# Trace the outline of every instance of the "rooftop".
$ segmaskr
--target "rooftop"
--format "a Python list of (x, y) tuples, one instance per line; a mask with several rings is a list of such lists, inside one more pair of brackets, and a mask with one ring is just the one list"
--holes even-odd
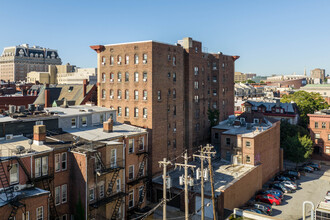
[[(13, 196), (15, 197), (18, 196), (22, 199), (29, 197), (39, 196), (44, 194), (48, 194), (51, 192), (42, 189), (33, 187), (34, 188), (30, 188), (18, 191), (13, 192)], [(7, 205), (9, 202), (4, 192), (0, 192), (0, 207)]]
[(111, 111), (116, 112), (114, 111), (116, 110), (103, 107), (95, 106), (83, 105), (80, 105), (76, 106), (70, 106), (66, 108), (62, 107), (55, 107), (45, 108), (46, 113), (47, 112), (54, 113), (60, 117), (64, 117), (76, 115), (81, 115), (92, 114), (96, 112), (107, 112)]
[(325, 88), (330, 89), (330, 84), (307, 84), (306, 86), (299, 88), (302, 90), (312, 88)]
[[(222, 190), (224, 190), (238, 180), (254, 169), (255, 167), (251, 165), (233, 165), (228, 163), (228, 162), (218, 158), (213, 160), (212, 163), (214, 174), (213, 176), (214, 180), (215, 195), (220, 195)], [(169, 172), (168, 174), (171, 178), (172, 182), (172, 187), (179, 189), (184, 189), (184, 186), (179, 184), (179, 177), (185, 174), (183, 170), (176, 169)], [(204, 184), (204, 191), (205, 195), (210, 196), (212, 195), (210, 181), (206, 181)], [(189, 190), (199, 193), (201, 193), (200, 181), (195, 178), (194, 187)], [(162, 185), (163, 181), (162, 176), (159, 176), (153, 179), (153, 183)], [(198, 160), (188, 163), (196, 166), (195, 170), (200, 167), (200, 161)], [(195, 171), (193, 175), (197, 174)], [(206, 167), (206, 165), (203, 166)]]

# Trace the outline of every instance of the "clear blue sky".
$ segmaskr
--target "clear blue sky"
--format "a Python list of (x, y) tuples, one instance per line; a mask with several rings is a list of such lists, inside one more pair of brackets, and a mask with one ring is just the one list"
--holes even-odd
[(236, 71), (247, 72), (252, 72), (263, 75), (278, 74), (290, 74), (294, 72), (302, 74), (305, 67), (309, 70), (318, 67), (330, 70), (330, 0), (224, 0), (215, 1), (201, 0), (197, 1), (191, 0), (156, 0), (114, 1), (56, 0), (52, 1), (38, 0), (18, 0), (12, 1), (0, 0), (0, 48), (26, 43), (51, 48), (58, 50), (63, 63), (69, 63), (82, 67), (96, 67), (96, 53), (88, 47), (95, 44), (105, 44), (145, 40), (154, 40), (169, 43), (175, 43), (180, 39), (187, 36), (202, 42), (209, 52), (216, 52), (220, 51), (226, 54), (242, 56), (236, 63)]

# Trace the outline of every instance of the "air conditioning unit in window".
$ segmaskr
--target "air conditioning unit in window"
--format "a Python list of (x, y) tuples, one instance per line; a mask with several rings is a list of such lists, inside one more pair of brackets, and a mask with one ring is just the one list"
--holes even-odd
[(118, 99), (121, 99), (121, 96), (118, 96)]
[(118, 61), (118, 65), (121, 65), (121, 61)]
[(102, 65), (105, 65), (105, 62), (102, 62)]
[(143, 97), (144, 100), (147, 100), (147, 97)]
[(113, 96), (110, 96), (110, 99), (113, 99)]
[(143, 60), (143, 64), (147, 64), (147, 60)]
[(176, 128), (173, 128), (173, 132), (176, 132)]
[(118, 79), (118, 82), (121, 82), (121, 79)]
[(10, 140), (13, 139), (13, 134), (10, 134), (5, 136), (6, 140)]
[(143, 115), (143, 118), (147, 118), (147, 115)]
[(147, 80), (147, 78), (144, 78), (143, 81), (146, 82)]
[(111, 79), (110, 78), (110, 82), (113, 82), (115, 80)]
[(24, 187), (23, 185), (17, 185), (15, 186), (14, 187), (14, 191), (19, 191), (25, 188)]

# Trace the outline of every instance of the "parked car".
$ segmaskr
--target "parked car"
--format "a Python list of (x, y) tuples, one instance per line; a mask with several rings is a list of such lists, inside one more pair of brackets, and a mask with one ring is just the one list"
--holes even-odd
[(262, 211), (268, 215), (271, 215), (272, 213), (272, 209), (271, 205), (269, 205), (265, 203), (258, 202), (254, 204), (254, 208), (258, 209)]
[(265, 190), (261, 190), (256, 193), (256, 195), (261, 194), (261, 195), (266, 194), (271, 194), (276, 196), (282, 199), (283, 197), (283, 192), (279, 190), (275, 189), (269, 189)]
[(321, 165), (316, 163), (310, 162), (306, 163), (305, 162), (304, 166), (310, 166), (311, 167), (315, 170), (321, 170)]
[(244, 210), (248, 211), (260, 214), (264, 214), (261, 210), (257, 209), (248, 208), (250, 209), (246, 209)]
[(327, 191), (326, 196), (330, 196), (330, 191)]
[(297, 186), (294, 182), (290, 181), (282, 181), (281, 183), (286, 187), (292, 189), (292, 190), (296, 190), (297, 188)]
[(271, 194), (265, 194), (263, 195), (257, 195), (255, 199), (257, 201), (258, 201), (274, 205), (280, 205), (281, 203), (281, 199), (278, 197)]
[(280, 190), (284, 193), (292, 193), (292, 190), (289, 188), (285, 187), (282, 183), (278, 182), (277, 182), (270, 184), (269, 187), (275, 189)]
[(310, 173), (312, 173), (314, 170), (315, 169), (309, 166), (302, 166), (297, 169), (300, 170)]
[(291, 179), (290, 178), (283, 175), (279, 175), (275, 176), (274, 180), (277, 181), (291, 181)]
[(300, 175), (301, 175), (299, 171), (292, 170), (288, 170), (286, 171), (282, 174), (282, 175), (290, 178), (296, 180), (296, 179), (300, 179)]

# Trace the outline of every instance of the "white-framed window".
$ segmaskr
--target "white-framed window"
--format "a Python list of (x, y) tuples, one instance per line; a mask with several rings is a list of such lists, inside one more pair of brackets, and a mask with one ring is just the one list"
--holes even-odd
[(114, 73), (110, 73), (110, 82), (114, 82)]
[(134, 139), (129, 139), (129, 147), (128, 145), (129, 148), (128, 149), (129, 153), (133, 153), (134, 151)]
[(111, 167), (116, 167), (117, 165), (117, 158), (116, 149), (111, 149), (110, 162)]
[(87, 117), (86, 116), (82, 116), (81, 119), (81, 125), (84, 127), (88, 126), (87, 125)]
[(144, 150), (144, 137), (143, 136), (139, 138), (139, 150)]
[(30, 220), (30, 218), (29, 211), (27, 211), (24, 213), (23, 211), (22, 216), (22, 220)]
[(176, 66), (176, 56), (174, 56), (172, 57), (173, 65), (174, 66)]
[(103, 184), (99, 186), (99, 197), (102, 198), (104, 197), (104, 184)]
[(106, 97), (106, 90), (104, 89), (102, 89), (102, 99), (105, 99)]
[(143, 81), (146, 82), (147, 80), (147, 72), (143, 72)]
[(147, 100), (147, 90), (143, 90), (143, 100)]
[(138, 90), (135, 90), (134, 93), (134, 100), (138, 100)]
[(251, 156), (246, 156), (246, 163), (250, 163), (251, 162), (250, 157)]
[(116, 98), (121, 99), (122, 97), (122, 93), (120, 89), (116, 91), (118, 92), (117, 93), (118, 97)]
[(102, 82), (105, 82), (106, 80), (106, 74), (104, 73), (102, 73)]
[(19, 182), (19, 167), (18, 163), (13, 164), (11, 165), (10, 174), (10, 184), (15, 184)]
[(138, 108), (136, 106), (134, 109), (134, 117), (138, 117)]
[(157, 96), (158, 100), (161, 100), (161, 91), (159, 89), (157, 92)]
[(147, 64), (147, 54), (143, 54), (143, 64)]
[(43, 206), (39, 207), (36, 209), (36, 220), (43, 220)]
[(198, 67), (194, 67), (194, 75), (198, 75), (199, 71), (199, 68)]
[(199, 101), (199, 96), (197, 95), (195, 95), (194, 98), (195, 103), (198, 103)]
[(133, 190), (129, 192), (129, 205), (128, 203), (129, 208), (132, 208), (134, 205), (134, 188)]
[(117, 57), (117, 64), (120, 65), (121, 65), (122, 59), (122, 58), (119, 54)]
[(134, 165), (130, 165), (129, 168), (129, 174), (128, 179), (131, 180), (134, 178)]
[(89, 201), (93, 201), (95, 198), (95, 189), (94, 188), (90, 188), (89, 191)]
[(194, 89), (198, 89), (199, 87), (199, 83), (200, 82), (196, 81), (194, 83)]
[(125, 72), (125, 82), (129, 82), (129, 72)]
[(125, 117), (129, 117), (129, 108), (127, 107), (125, 107)]
[(39, 157), (40, 158), (35, 158), (35, 177), (40, 177), (41, 175), (41, 158)]
[(106, 59), (106, 57), (102, 56), (102, 64), (105, 65)]
[(144, 200), (143, 192), (144, 190), (144, 186), (140, 186), (139, 189), (139, 201), (138, 199), (139, 203), (142, 203)]
[(128, 100), (129, 98), (129, 90), (125, 90), (125, 99)]
[(45, 156), (41, 158), (41, 175), (44, 176), (48, 175), (48, 156)]
[(67, 184), (65, 184), (61, 186), (62, 203), (66, 203), (67, 201)]
[(121, 181), (122, 180), (118, 179), (116, 181), (116, 191), (119, 192), (121, 191)]
[(67, 168), (67, 152), (65, 152), (61, 154), (61, 164), (62, 166), (61, 165), (62, 170), (66, 170)]
[(71, 128), (76, 128), (76, 118), (72, 118), (71, 121)]
[(127, 55), (125, 55), (125, 63), (126, 65), (129, 64), (129, 56)]
[(330, 134), (328, 134), (328, 140), (330, 140)]
[(330, 154), (330, 146), (326, 146), (325, 149), (325, 153)]
[(61, 170), (60, 155), (61, 154), (55, 154), (55, 171), (58, 172)]
[(320, 139), (320, 133), (315, 133), (315, 139)]
[(138, 64), (139, 63), (139, 59), (137, 54), (135, 54), (134, 57), (134, 64)]
[(117, 76), (118, 78), (118, 82), (121, 82), (122, 80), (122, 76), (121, 72), (118, 72)]
[(122, 109), (119, 105), (118, 110), (118, 116), (122, 116)]
[(113, 65), (114, 63), (114, 57), (112, 56), (110, 56), (110, 65)]
[(251, 145), (250, 141), (246, 141), (246, 147), (250, 147)]
[(139, 81), (139, 74), (140, 73), (136, 72), (134, 74), (134, 81), (137, 82)]
[(147, 118), (147, 108), (143, 108), (143, 118)]
[(114, 97), (114, 90), (110, 89), (110, 97), (108, 98), (113, 99)]
[(56, 187), (55, 188), (55, 205), (59, 205), (60, 203), (60, 198), (61, 194), (60, 196), (61, 191), (60, 193), (61, 189), (61, 188), (62, 187), (58, 186)]

